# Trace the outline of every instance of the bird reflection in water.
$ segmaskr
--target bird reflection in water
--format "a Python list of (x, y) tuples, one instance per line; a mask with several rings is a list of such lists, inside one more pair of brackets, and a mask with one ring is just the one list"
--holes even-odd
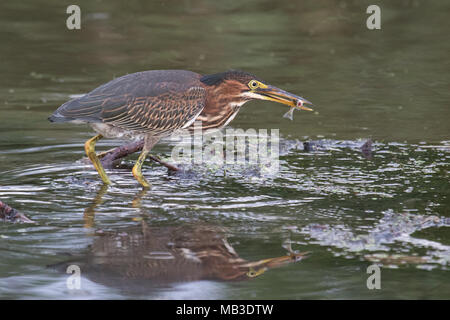
[[(297, 253), (292, 251), (283, 256), (255, 261), (249, 261), (242, 259), (228, 242), (226, 238), (226, 228), (198, 222), (174, 226), (149, 226), (143, 218), (138, 218), (140, 224), (115, 231), (109, 231), (97, 230), (94, 235), (94, 239), (87, 252), (79, 261), (66, 264), (78, 263), (82, 273), (95, 282), (105, 283), (122, 282), (134, 282), (142, 286), (145, 280), (157, 284), (202, 280), (220, 280), (224, 281), (243, 280), (256, 277), (271, 269), (302, 260), (307, 256), (308, 252)], [(95, 210), (102, 202), (102, 198), (107, 191), (104, 185), (98, 192), (92, 203), (85, 211), (85, 226), (91, 228), (94, 224)], [(133, 207), (140, 208), (142, 199), (147, 191), (143, 190), (138, 193), (132, 203)]]

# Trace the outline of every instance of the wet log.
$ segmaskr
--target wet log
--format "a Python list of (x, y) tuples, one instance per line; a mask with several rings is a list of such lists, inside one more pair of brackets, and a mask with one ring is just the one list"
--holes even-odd
[(363, 155), (366, 159), (372, 159), (372, 149), (373, 151), (372, 145), (372, 141), (373, 140), (369, 139), (361, 146), (361, 151)]
[[(123, 158), (134, 153), (142, 150), (144, 144), (144, 140), (138, 140), (112, 149), (98, 155), (102, 164), (104, 168), (113, 168), (117, 166)], [(159, 158), (151, 155), (149, 155), (146, 157), (166, 167), (171, 171), (179, 171), (178, 168), (170, 164), (160, 160)]]
[(17, 210), (9, 206), (5, 203), (1, 201), (0, 202), (0, 220), (2, 220), (8, 222), (20, 222), (29, 223), (33, 223), (35, 222), (28, 218)]
[[(98, 155), (102, 163), (105, 168), (113, 168), (117, 166), (123, 158), (134, 153), (142, 150), (144, 144), (144, 140), (138, 140), (109, 150), (105, 152)], [(322, 147), (323, 148), (325, 147), (321, 141), (307, 141), (303, 143), (304, 151), (310, 152)], [(369, 138), (360, 148), (363, 155), (366, 159), (372, 159), (372, 142)], [(171, 171), (180, 171), (177, 167), (162, 161), (158, 158), (149, 154), (147, 157), (152, 160), (166, 167)]]
[[(327, 145), (322, 141), (305, 141), (307, 142), (303, 142), (304, 151), (309, 152), (311, 152), (322, 149), (326, 150), (327, 149)], [(359, 147), (364, 158), (368, 159), (368, 160), (372, 159), (373, 151), (373, 144), (371, 139), (368, 139), (364, 144)]]
[(99, 158), (104, 168), (113, 168), (117, 166), (123, 158), (134, 153), (142, 150), (144, 144), (144, 140), (139, 140), (109, 150), (105, 152), (98, 155)]

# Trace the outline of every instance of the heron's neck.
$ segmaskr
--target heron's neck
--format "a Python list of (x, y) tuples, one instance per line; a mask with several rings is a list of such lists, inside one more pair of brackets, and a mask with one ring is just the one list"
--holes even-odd
[(210, 89), (210, 92), (208, 92), (205, 107), (201, 113), (197, 118), (196, 121), (202, 121), (202, 128), (204, 129), (221, 128), (227, 125), (232, 121), (239, 111), (241, 106), (247, 101), (243, 100), (239, 97), (230, 97), (225, 94), (223, 94), (217, 89)]

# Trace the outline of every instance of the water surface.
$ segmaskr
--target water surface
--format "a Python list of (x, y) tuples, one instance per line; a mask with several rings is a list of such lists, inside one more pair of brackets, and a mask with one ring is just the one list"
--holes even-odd
[[(153, 2), (145, 1), (79, 1), (83, 17), (81, 31), (70, 31), (65, 28), (65, 5), (46, 0), (0, 3), (0, 177), (0, 199), (23, 212), (37, 224), (0, 224), (0, 298), (127, 299), (235, 299), (450, 298), (449, 173), (450, 152), (449, 111), (449, 3), (442, 1), (416, 1), (382, 2), (382, 30), (369, 31), (365, 26), (367, 4), (363, 1), (301, 1), (256, 1), (223, 3), (214, 1)], [(136, 156), (127, 157), (124, 168), (107, 171), (116, 184), (105, 190), (92, 167), (82, 162), (84, 141), (94, 134), (87, 126), (49, 124), (47, 117), (72, 95), (85, 93), (116, 76), (149, 69), (186, 69), (202, 73), (220, 72), (230, 68), (246, 70), (276, 86), (301, 95), (315, 104), (315, 113), (295, 112), (293, 122), (282, 117), (287, 108), (267, 102), (249, 102), (231, 124), (233, 128), (280, 129), (280, 172), (274, 176), (260, 175), (257, 169), (208, 169), (187, 165), (185, 174), (168, 175), (167, 170), (147, 160), (144, 173), (153, 187), (143, 194), (129, 171)], [(67, 274), (46, 266), (70, 260), (91, 257), (99, 232), (129, 233), (144, 222), (159, 232), (205, 224), (224, 233), (223, 237), (240, 258), (250, 261), (282, 256), (288, 251), (312, 251), (308, 259), (271, 270), (251, 280), (227, 282), (208, 279), (140, 285), (132, 281), (115, 281), (114, 271), (105, 270), (101, 278), (82, 269), (82, 289), (74, 292), (66, 287)], [(367, 290), (367, 267), (373, 263), (382, 264), (381, 290)], [(164, 157), (171, 153), (172, 142), (163, 142), (153, 149), (155, 154)], [(372, 157), (365, 156), (359, 148), (370, 138), (373, 142)], [(98, 143), (98, 150), (105, 150), (122, 142), (107, 139)], [(304, 151), (304, 141), (319, 141), (313, 151)]]

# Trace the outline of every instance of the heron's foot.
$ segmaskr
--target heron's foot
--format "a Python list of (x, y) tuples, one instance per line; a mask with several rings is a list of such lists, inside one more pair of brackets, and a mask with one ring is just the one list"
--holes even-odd
[(95, 152), (95, 146), (96, 142), (102, 138), (103, 136), (99, 134), (85, 142), (85, 151), (88, 157), (93, 164), (95, 168), (99, 174), (101, 178), (104, 183), (109, 185), (112, 183), (111, 182), (104, 169), (100, 161)]
[(144, 187), (142, 188), (150, 188), (151, 186), (144, 177), (142, 173), (142, 166), (148, 153), (148, 151), (143, 151), (140, 155), (137, 161), (132, 170), (133, 175), (138, 182)]
[(108, 189), (108, 185), (107, 184), (103, 184), (97, 192), (97, 193), (91, 204), (85, 210), (83, 215), (84, 223), (84, 227), (87, 228), (93, 228), (95, 223), (95, 211), (97, 207), (103, 203), (103, 197), (106, 193)]
[[(135, 197), (132, 201), (132, 208), (135, 208), (140, 209), (141, 207), (141, 203), (144, 196), (145, 196), (149, 189), (148, 188), (144, 188), (138, 192)], [(137, 219), (139, 219), (138, 217)]]

